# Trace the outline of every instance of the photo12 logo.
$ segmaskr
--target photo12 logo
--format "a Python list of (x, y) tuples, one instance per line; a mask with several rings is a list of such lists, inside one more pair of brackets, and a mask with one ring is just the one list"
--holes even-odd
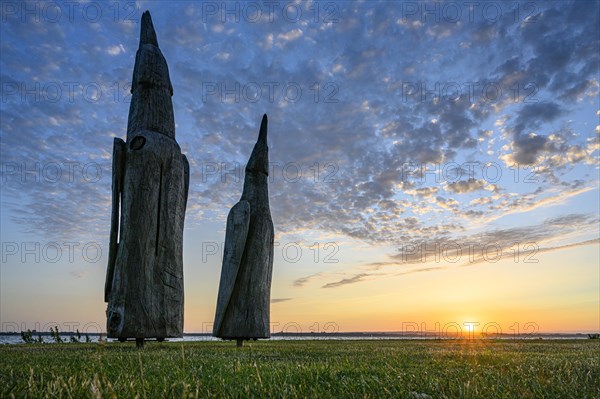
[(52, 321), (48, 322), (43, 322), (36, 321), (32, 323), (12, 321), (3, 321), (1, 325), (1, 333), (13, 334), (30, 330), (35, 333), (47, 333), (54, 329), (58, 329), (58, 331), (66, 333), (73, 333), (77, 331), (86, 334), (100, 334), (105, 332), (100, 324), (96, 322), (80, 322), (76, 321), (56, 322)]
[(140, 9), (135, 2), (105, 1), (20, 1), (4, 1), (0, 2), (0, 13), (2, 23), (6, 23), (11, 20), (15, 20), (24, 23), (72, 23), (82, 21), (88, 23), (97, 23), (103, 20), (109, 20), (115, 22), (125, 22), (138, 23), (141, 14)]
[(102, 246), (97, 242), (39, 242), (29, 241), (17, 242), (3, 241), (1, 244), (1, 257), (3, 265), (9, 262), (24, 263), (56, 263), (63, 260), (69, 263), (73, 263), (82, 261), (88, 263), (96, 263), (100, 261), (102, 257)]
[(56, 161), (44, 162), (30, 161), (28, 162), (4, 162), (0, 163), (0, 172), (1, 180), (3, 184), (14, 182), (23, 184), (30, 183), (72, 183), (76, 182), (93, 183), (98, 182), (102, 178), (103, 170), (101, 165), (95, 162), (84, 163), (73, 161)]
[(540, 11), (536, 2), (482, 1), (403, 1), (399, 3), (401, 15), (400, 20), (404, 23), (417, 21), (423, 23), (431, 22), (434, 23), (477, 23), (482, 21), (488, 24), (497, 23), (501, 21), (505, 18), (509, 19), (512, 23), (536, 23), (536, 14)]
[(535, 97), (539, 90), (537, 85), (533, 82), (521, 83), (523, 82), (517, 82), (508, 87), (499, 82), (488, 81), (486, 82), (437, 82), (412, 81), (408, 82), (402, 82), (401, 89), (402, 102), (430, 102), (436, 104), (442, 102), (456, 103), (460, 101), (468, 101), (468, 103), (473, 104), (481, 101), (487, 103), (498, 103), (506, 101), (529, 103), (537, 103), (539, 98)]
[(275, 1), (202, 1), (201, 10), (201, 18), (203, 23), (218, 22), (223, 23), (230, 22), (241, 23), (239, 22), (251, 23), (283, 21), (287, 23), (293, 23), (306, 22), (330, 24), (339, 22), (340, 13), (338, 4), (334, 2), (305, 2), (307, 3), (289, 1), (285, 2)]
[(498, 262), (502, 259), (512, 259), (514, 263), (539, 263), (539, 259), (535, 257), (539, 250), (538, 244), (534, 242), (527, 242), (525, 243), (515, 242), (508, 248), (504, 248), (500, 243), (469, 243), (451, 242), (449, 243), (431, 243), (409, 244), (401, 244), (399, 248), (400, 260), (404, 263), (421, 263), (432, 262), (439, 263), (443, 261), (449, 263), (455, 263), (463, 261), (470, 263), (477, 263), (481, 262), (494, 263)]
[(499, 182), (505, 176), (510, 179), (515, 183), (534, 184), (539, 182), (538, 175), (539, 167), (535, 165), (524, 165), (514, 164), (507, 167), (497, 162), (491, 161), (485, 162), (472, 161), (460, 163), (456, 162), (434, 163), (405, 162), (401, 164), (400, 175), (400, 180), (406, 182), (410, 180), (421, 183), (457, 183), (466, 179), (471, 180), (476, 179), (480, 176), (485, 182), (491, 184)]
[(243, 102), (254, 103), (261, 101), (266, 101), (270, 103), (296, 103), (303, 99), (316, 103), (339, 103), (338, 94), (340, 90), (339, 85), (335, 82), (314, 82), (307, 86), (294, 81), (284, 82), (278, 82), (274, 81), (264, 82), (249, 82), (245, 83), (237, 82), (228, 82), (204, 81), (201, 86), (203, 102), (217, 102), (231, 104)]
[[(308, 2), (304, 3), (295, 1), (201, 1), (196, 4), (189, 2), (191, 6), (198, 9), (199, 17), (203, 24), (212, 23), (253, 23), (282, 21), (288, 23), (316, 23), (331, 24), (340, 22), (340, 10), (337, 2)], [(141, 15), (142, 10), (137, 2), (127, 1), (20, 1), (0, 1), (1, 9), (2, 23), (14, 20), (24, 23), (72, 23), (77, 22), (96, 23), (103, 21), (138, 23)]]
[(41, 82), (3, 81), (0, 87), (2, 103), (20, 103), (25, 104), (66, 102), (71, 104), (82, 100), (87, 103), (95, 104), (104, 102), (123, 103), (129, 104), (131, 100), (131, 82), (122, 83), (117, 81), (113, 82), (94, 82), (90, 81), (84, 82), (70, 81), (66, 82), (56, 81)]
[[(327, 242), (323, 243), (315, 242), (309, 245), (302, 245), (297, 242), (291, 242), (283, 243), (274, 241), (275, 255), (280, 255), (285, 262), (290, 263), (297, 263), (303, 259), (308, 262), (319, 263), (339, 263), (337, 256), (340, 248), (336, 242)], [(208, 263), (210, 258), (218, 262), (222, 261), (223, 257), (224, 243), (220, 243), (211, 241), (207, 241), (201, 243), (202, 263)]]
[[(325, 183), (330, 184), (339, 182), (338, 177), (339, 167), (337, 163), (333, 162), (315, 162), (310, 165), (306, 165), (296, 162), (288, 162), (284, 164), (277, 162), (269, 162), (268, 166), (269, 176), (269, 182), (282, 181), (286, 183), (296, 183), (302, 180), (311, 181), (314, 183)], [(234, 162), (200, 161), (201, 179), (203, 183), (219, 181), (224, 184), (230, 181), (237, 183), (243, 180), (245, 172), (245, 165), (238, 162)]]
[(539, 325), (535, 322), (528, 321), (522, 324), (518, 322), (513, 323), (503, 329), (500, 323), (494, 322), (466, 321), (461, 323), (453, 321), (444, 323), (438, 322), (433, 323), (408, 321), (402, 323), (401, 331), (402, 335), (423, 338), (446, 339), (464, 339), (487, 338), (499, 338), (508, 337), (516, 339), (531, 338), (540, 331)]
[[(270, 324), (270, 328), (271, 334), (275, 336), (311, 334), (325, 334), (338, 333), (340, 330), (339, 324), (331, 321), (324, 322), (300, 323), (296, 321), (279, 322), (273, 321)], [(202, 322), (202, 333), (209, 335), (212, 335), (214, 322)]]

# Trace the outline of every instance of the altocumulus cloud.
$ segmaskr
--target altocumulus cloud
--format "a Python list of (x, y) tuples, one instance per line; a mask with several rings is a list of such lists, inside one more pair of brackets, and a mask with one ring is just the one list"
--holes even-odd
[[(336, 23), (306, 19), (293, 23), (276, 14), (273, 20), (221, 22), (220, 17), (206, 19), (201, 5), (187, 2), (149, 3), (160, 44), (170, 68), (178, 139), (192, 166), (187, 227), (213, 220), (224, 222), (226, 211), (237, 199), (243, 180), (243, 166), (255, 141), (260, 114), (269, 113), (272, 211), (279, 232), (310, 230), (342, 235), (375, 244), (392, 244), (403, 236), (418, 244), (428, 239), (453, 240), (474, 223), (490, 223), (508, 213), (527, 212), (551, 196), (577, 195), (598, 185), (592, 172), (599, 141), (594, 127), (574, 122), (582, 114), (595, 125), (598, 64), (598, 3), (562, 2), (538, 3), (528, 21), (509, 11), (493, 22), (479, 14), (458, 23), (406, 14), (400, 3), (335, 2)], [(78, 163), (75, 179), (52, 182), (41, 174), (39, 179), (2, 169), (2, 205), (13, 222), (31, 234), (65, 238), (89, 235), (103, 241), (109, 229), (111, 139), (125, 136), (128, 108), (128, 88), (137, 46), (140, 11), (131, 21), (106, 17), (93, 24), (80, 18), (53, 23), (3, 14), (0, 67), (3, 94), (0, 128), (2, 162), (35, 170), (37, 165)], [(513, 163), (538, 166), (544, 177), (536, 182), (515, 184), (507, 169)], [(472, 175), (452, 182), (443, 176), (443, 164), (478, 163)], [(491, 162), (504, 169), (503, 179), (494, 182), (481, 166)], [(102, 174), (96, 181), (81, 173), (84, 165), (97, 165)], [(324, 286), (333, 287), (363, 280), (367, 276), (360, 274)], [(420, 172), (406, 174), (406, 164), (424, 166)], [(482, 87), (503, 89), (496, 99)], [(301, 278), (294, 283), (300, 287), (310, 281)], [(573, 174), (564, 173), (568, 167), (578, 167)], [(308, 16), (310, 4), (301, 3)], [(494, 190), (481, 190), (493, 182)]]

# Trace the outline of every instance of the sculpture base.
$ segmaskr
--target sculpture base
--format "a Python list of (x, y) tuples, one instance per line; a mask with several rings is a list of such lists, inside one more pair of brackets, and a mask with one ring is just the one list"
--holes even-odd
[(230, 340), (228, 341), (235, 340), (236, 342), (236, 347), (241, 348), (239, 347), (243, 347), (243, 342), (251, 340), (256, 341), (259, 339), (269, 339), (270, 337), (265, 338), (259, 337), (248, 337), (240, 338), (236, 337), (232, 338), (216, 337), (219, 338), (220, 338), (224, 340)]
[[(122, 343), (135, 340), (137, 346), (139, 347), (144, 345), (144, 342), (149, 340), (150, 339), (144, 338), (139, 338), (129, 337), (131, 338), (123, 337), (117, 337), (118, 341)], [(150, 341), (151, 340), (154, 339), (158, 342), (164, 342), (166, 338), (164, 337), (151, 337)]]

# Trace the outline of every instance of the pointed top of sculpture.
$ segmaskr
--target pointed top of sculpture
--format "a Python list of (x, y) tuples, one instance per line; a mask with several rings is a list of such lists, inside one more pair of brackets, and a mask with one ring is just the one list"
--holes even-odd
[(268, 119), (266, 114), (264, 114), (261, 124), (258, 139), (254, 147), (246, 168), (246, 172), (260, 172), (268, 175), (268, 154), (267, 135), (267, 131)]
[(267, 138), (267, 132), (268, 120), (266, 112), (263, 116), (261, 123), (258, 140), (264, 142), (266, 146)]
[(158, 47), (157, 37), (153, 25), (151, 16), (148, 10), (143, 13), (141, 21), (140, 41), (139, 45), (150, 44), (154, 45)]
[(172, 103), (173, 88), (170, 79), (168, 66), (159, 46), (149, 11), (145, 11), (141, 18), (140, 43), (136, 55), (131, 88), (132, 95), (130, 105), (127, 134), (128, 141), (145, 129), (163, 134), (171, 138), (175, 139), (175, 127)]

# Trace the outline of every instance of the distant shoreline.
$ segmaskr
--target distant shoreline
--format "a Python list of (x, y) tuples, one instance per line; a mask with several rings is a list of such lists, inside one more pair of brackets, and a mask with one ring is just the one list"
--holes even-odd
[[(341, 339), (345, 338), (356, 339), (455, 339), (459, 338), (476, 339), (546, 339), (588, 339), (588, 334), (594, 333), (541, 333), (529, 334), (525, 333), (517, 334), (502, 333), (483, 336), (479, 333), (470, 334), (457, 334), (449, 332), (336, 332), (332, 333), (322, 332), (277, 332), (271, 334), (271, 338), (312, 338)], [(171, 338), (181, 340), (187, 338), (213, 338), (211, 333), (184, 333), (182, 338)], [(20, 337), (21, 332), (0, 332), (0, 337)], [(39, 332), (31, 329), (32, 335), (36, 336), (49, 337), (53, 334), (49, 332)], [(101, 335), (105, 336), (105, 333), (88, 333), (80, 332), (80, 336), (98, 337)], [(77, 336), (77, 332), (63, 332), (59, 333), (61, 337), (66, 337)]]

